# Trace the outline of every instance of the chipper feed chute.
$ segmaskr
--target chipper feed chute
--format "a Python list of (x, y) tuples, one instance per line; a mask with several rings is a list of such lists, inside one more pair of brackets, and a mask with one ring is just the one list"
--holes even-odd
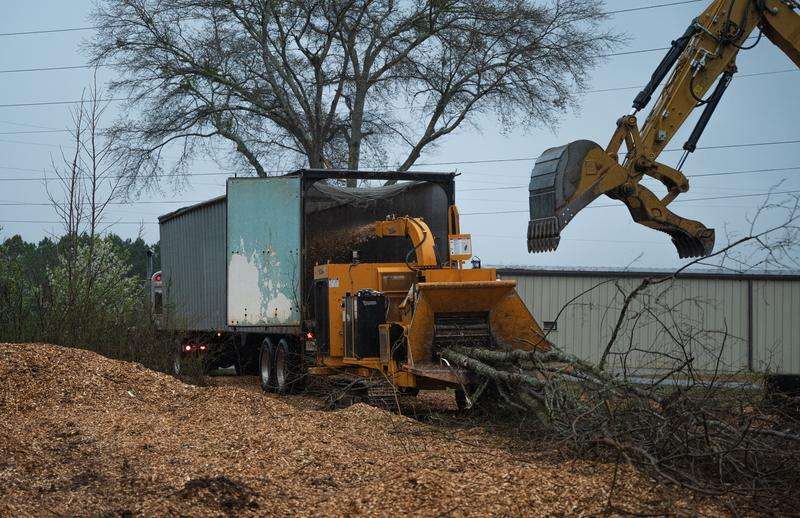
[(551, 346), (544, 338), (544, 333), (515, 291), (516, 281), (479, 281), (475, 282), (431, 282), (418, 284), (418, 295), (415, 301), (413, 318), (408, 331), (409, 358), (414, 365), (438, 364), (438, 351), (450, 347), (477, 347), (500, 350), (521, 349), (531, 350), (535, 347), (547, 349)]
[(579, 140), (564, 146), (548, 149), (538, 159), (532, 172), (529, 188), (530, 198), (530, 220), (528, 228), (528, 250), (533, 253), (551, 251), (558, 247), (561, 232), (577, 213), (603, 194), (624, 202), (635, 222), (669, 234), (681, 258), (709, 255), (714, 247), (714, 231), (695, 221), (683, 218), (670, 211), (667, 206), (677, 194), (688, 189), (688, 184), (680, 172), (667, 170), (663, 165), (654, 165), (647, 173), (663, 182), (670, 194), (660, 200), (652, 191), (638, 184), (644, 173), (637, 170), (635, 165), (626, 164), (631, 170), (620, 164), (599, 145), (588, 140)]

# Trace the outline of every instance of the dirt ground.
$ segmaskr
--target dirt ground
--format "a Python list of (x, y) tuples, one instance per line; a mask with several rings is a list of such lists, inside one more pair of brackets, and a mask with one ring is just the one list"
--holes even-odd
[[(406, 514), (433, 516), (450, 515), (586, 515), (606, 512), (615, 471), (614, 463), (572, 459), (551, 445), (537, 445), (536, 440), (497, 433), (456, 414), (448, 394), (423, 395), (413, 409), (428, 417), (421, 420), (361, 404), (337, 411), (322, 410), (319, 399), (308, 396), (280, 397), (262, 394), (255, 378), (213, 378), (208, 386), (194, 386), (135, 364), (111, 360), (87, 351), (40, 344), (0, 344), (0, 516), (92, 515), (97, 516), (164, 515), (295, 515)], [(630, 512), (669, 514), (720, 514), (715, 505), (675, 496), (624, 466), (618, 469), (611, 507)]]

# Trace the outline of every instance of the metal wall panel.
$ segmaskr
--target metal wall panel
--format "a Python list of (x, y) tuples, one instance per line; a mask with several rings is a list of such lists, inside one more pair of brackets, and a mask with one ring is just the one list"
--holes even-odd
[[(631, 304), (608, 359), (610, 366), (643, 372), (668, 368), (676, 362), (673, 358), (692, 356), (696, 370), (707, 371), (722, 370), (737, 373), (748, 368), (748, 325), (747, 280), (690, 278), (674, 280), (649, 288)], [(616, 325), (626, 295), (640, 283), (641, 278), (620, 278), (599, 273), (595, 276), (570, 274), (537, 276), (535, 270), (528, 274), (505, 274), (500, 270), (501, 278), (517, 280), (519, 294), (540, 324), (558, 319), (557, 329), (548, 336), (563, 350), (590, 361), (598, 362)], [(779, 332), (782, 338), (797, 337), (799, 324), (788, 317), (791, 311), (800, 311), (800, 305), (786, 311), (782, 315), (783, 326)], [(767, 285), (791, 285), (794, 299), (783, 294), (783, 307), (791, 300), (800, 300), (800, 282), (769, 281)], [(798, 362), (797, 352), (791, 357)], [(800, 373), (800, 366), (795, 365), (795, 371)], [(771, 340), (765, 336), (762, 342)], [(662, 353), (653, 356), (652, 351)]]
[(224, 198), (181, 210), (163, 219), (160, 225), (160, 241), (164, 287), (170, 316), (169, 327), (176, 329), (211, 331), (225, 329), (225, 277), (226, 273), (225, 250), (226, 202)]
[(753, 316), (754, 320), (753, 333), (754, 348), (753, 355), (754, 367), (761, 371), (790, 374), (800, 374), (800, 282), (773, 282), (760, 280), (753, 282)]

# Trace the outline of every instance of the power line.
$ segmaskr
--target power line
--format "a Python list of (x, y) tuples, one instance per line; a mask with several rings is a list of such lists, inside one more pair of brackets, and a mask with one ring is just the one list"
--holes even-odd
[[(83, 69), (89, 68), (115, 66), (111, 64), (102, 64), (96, 65), (84, 64), (82, 65), (70, 65), (26, 68), (0, 70), (0, 74), (5, 73), (18, 73)], [(705, 0), (686, 0), (683, 1), (631, 8), (604, 12), (603, 15), (612, 15), (658, 8), (675, 6), (700, 2)], [(99, 27), (81, 27), (77, 28), (55, 29), (50, 30), (32, 31), (12, 33), (0, 33), (0, 36), (14, 36), (38, 34), (42, 34), (96, 29)], [(654, 52), (669, 50), (670, 47), (658, 47), (656, 48), (644, 49), (629, 51), (625, 51), (603, 54), (596, 56), (602, 58)]]
[[(31, 107), (77, 104), (91, 102), (91, 100), (74, 100), (72, 101), (49, 101), (18, 103), (2, 104), (0, 108)], [(736, 75), (734, 79), (798, 72), (800, 69), (795, 68)], [(604, 93), (617, 91), (638, 90), (644, 86), (628, 86), (626, 87), (615, 87), (602, 89), (588, 90), (584, 94)], [(97, 102), (114, 102), (132, 100), (136, 97), (129, 97), (102, 99), (97, 100)], [(607, 56), (647, 52), (663, 49), (647, 49), (642, 51), (633, 51), (625, 53), (610, 54)], [(404, 107), (393, 110), (398, 111), (413, 108), (411, 107)], [(74, 67), (61, 67), (64, 68), (82, 68), (79, 66)], [(51, 131), (66, 131), (66, 130), (53, 130)], [(0, 70), (0, 73), (9, 72)], [(38, 70), (36, 69), (25, 69), (28, 70)], [(10, 132), (3, 134), (13, 134)], [(21, 134), (27, 132), (18, 132)]]
[(37, 67), (28, 68), (8, 69), (0, 70), (0, 73), (4, 74), (13, 73), (26, 73), (30, 72), (53, 71), (79, 69), (83, 69), (109, 66), (107, 65), (90, 65), (87, 64), (83, 65), (69, 65), (59, 66)]
[(638, 7), (622, 9), (613, 11), (608, 11), (603, 14), (610, 15), (632, 12), (640, 11), (658, 8), (675, 6), (696, 3), (707, 0), (681, 0), (683, 1), (678, 1), (647, 6)]
[[(783, 172), (792, 171), (796, 171), (800, 170), (800, 166), (794, 166), (796, 167), (773, 168), (732, 171), (709, 173), (688, 174), (684, 175), (688, 178), (710, 177), (761, 173)], [(513, 189), (528, 188), (527, 184), (521, 185), (495, 187), (459, 189), (459, 192), (476, 191), (480, 191), (509, 190)]]
[(54, 130), (59, 129), (53, 127), (27, 123), (22, 123), (11, 121), (0, 121), (0, 124), (6, 124), (15, 126), (35, 128), (42, 129), (47, 129)]
[[(796, 194), (800, 193), (800, 190), (794, 190), (790, 191), (771, 192), (736, 195), (729, 195), (709, 197), (692, 198), (683, 200), (679, 199), (673, 201), (672, 203), (688, 203), (692, 202), (744, 198), (766, 196), (777, 195)], [(462, 216), (477, 215), (513, 214), (520, 213), (528, 213), (528, 210), (512, 210), (508, 211), (491, 211), (483, 212), (461, 213)], [(623, 205), (617, 204), (610, 204), (606, 205), (598, 205), (585, 207), (588, 209), (593, 209), (619, 207)]]
[[(65, 65), (43, 66), (25, 68), (5, 69), (0, 69), (0, 74), (23, 73), (51, 71), (58, 71), (67, 70), (86, 69), (100, 67), (107, 67), (116, 66), (113, 64), (83, 64), (79, 65)], [(669, 50), (671, 47), (657, 47), (655, 48), (641, 49), (626, 51), (622, 51), (598, 55), (595, 57), (604, 58), (647, 53)]]
[[(732, 195), (715, 196), (692, 198), (683, 200), (679, 199), (671, 203), (679, 203), (720, 200), (777, 195), (795, 194), (800, 193), (800, 190), (786, 191)], [(188, 204), (201, 203), (208, 200), (137, 200), (131, 201), (110, 202), (108, 205), (125, 205), (148, 204)], [(0, 202), (0, 206), (52, 206), (52, 203), (44, 202)], [(462, 213), (462, 215), (480, 215), (497, 214), (520, 213), (527, 213), (527, 210), (515, 210), (511, 211), (494, 211), (474, 213)], [(604, 205), (597, 205), (586, 207), (591, 209), (619, 207), (619, 204), (608, 204)], [(473, 198), (466, 201), (487, 201), (506, 202), (509, 200), (482, 200)]]
[[(459, 165), (466, 165), (530, 161), (535, 161), (539, 157), (521, 157), (523, 158), (501, 159), (495, 159), (464, 161), (440, 162), (416, 163), (411, 167), (432, 166)], [(760, 147), (778, 145), (796, 144), (800, 143), (800, 139), (744, 143), (708, 146), (700, 146), (695, 149), (700, 150), (711, 150), (728, 149), (748, 147)], [(72, 144), (53, 144), (34, 142), (20, 141), (0, 139), (0, 142), (25, 145), (34, 145), (57, 148)], [(661, 152), (680, 152), (685, 151), (681, 148), (667, 148)]]
[(65, 129), (61, 130), (54, 129), (52, 130), (32, 130), (18, 131), (4, 132), (0, 132), (0, 135), (7, 135), (28, 134), (35, 134), (58, 133), (64, 133), (70, 131)]
[[(794, 167), (770, 168), (705, 173), (686, 174), (687, 178), (711, 177), (748, 174), (796, 171), (800, 170), (800, 166), (792, 166)], [(180, 177), (229, 176), (234, 173), (224, 171), (220, 172), (208, 172), (196, 171), (189, 174), (175, 173), (169, 173), (158, 175), (159, 178)], [(459, 189), (458, 192), (484, 191), (507, 190), (527, 188), (527, 184), (505, 186)], [(60, 178), (56, 176), (46, 176), (44, 177), (20, 177), (4, 178), (0, 177), (0, 181), (40, 181), (59, 180)], [(0, 166), (1, 169), (35, 172), (43, 172), (44, 168), (40, 169)], [(277, 175), (292, 172), (288, 170), (277, 170), (266, 172)], [(125, 177), (125, 175), (114, 175), (106, 178), (116, 179)], [(465, 179), (465, 182), (474, 182), (473, 180)], [(79, 175), (82, 179), (85, 176)], [(491, 175), (487, 174), (487, 178)]]
[[(0, 74), (25, 73), (36, 72), (84, 69), (117, 66), (113, 64), (83, 64), (79, 65), (65, 65), (41, 66), (25, 68), (5, 69), (0, 69)], [(614, 52), (610, 53), (597, 55), (598, 58), (605, 58), (665, 51), (670, 49), (670, 47), (655, 47), (657, 48), (640, 49), (625, 51)]]
[[(60, 33), (93, 30), (99, 29), (101, 26), (85, 26), (83, 27), (78, 27), (62, 28), (25, 31), (4, 33), (0, 33), (0, 37), (21, 36)], [(704, 0), (685, 0), (648, 6), (637, 7), (604, 12), (603, 15), (612, 15), (625, 13), (652, 9), (665, 7), (669, 7), (700, 2)]]
[[(5, 69), (0, 69), (0, 74), (25, 73), (36, 72), (84, 69), (115, 66), (112, 64), (83, 64), (79, 65), (67, 65), (41, 66), (25, 68)], [(640, 49), (628, 51), (623, 51), (597, 55), (598, 58), (604, 58), (621, 56), (648, 53), (669, 50), (670, 47), (656, 47), (658, 48)]]
[(33, 35), (40, 34), (62, 33), (64, 32), (83, 31), (96, 29), (100, 28), (97, 26), (88, 26), (84, 27), (61, 28), (53, 29), (49, 29), (29, 31), (16, 32), (4, 33), (0, 33), (0, 37), (13, 36)]
[(79, 104), (93, 102), (111, 102), (133, 100), (138, 98), (134, 96), (129, 97), (100, 99), (93, 100), (89, 99), (69, 101), (50, 101), (32, 102), (22, 103), (0, 104), (0, 108), (27, 107), (49, 106), (56, 105), (60, 105)]
[[(672, 203), (685, 202), (691, 202), (715, 200), (752, 197), (774, 195), (793, 194), (800, 193), (800, 191), (788, 191), (741, 195), (695, 198), (687, 200), (677, 200)], [(58, 224), (64, 222), (56, 220), (0, 220), (0, 223), (19, 223), (42, 224)], [(462, 216), (479, 215), (509, 214), (514, 213), (528, 213), (527, 209), (522, 211), (499, 211), (471, 213), (461, 213)], [(117, 224), (136, 225), (148, 224), (154, 225), (159, 223), (156, 221), (119, 221), (107, 224), (109, 227)], [(589, 206), (590, 209), (618, 207), (620, 205), (599, 205), (597, 206)], [(608, 242), (606, 239), (602, 241)]]
[[(64, 221), (52, 220), (0, 220), (0, 223), (24, 223), (47, 224), (62, 224)], [(154, 225), (159, 223), (156, 221), (118, 221), (111, 223), (106, 224), (110, 227), (114, 225), (121, 224), (131, 224), (135, 225), (150, 224)]]
[[(762, 76), (796, 72), (800, 72), (800, 69), (795, 68), (793, 69), (785, 69), (745, 74), (738, 75), (734, 76), (734, 79), (738, 79)], [(585, 92), (586, 94), (593, 93), (600, 93), (630, 90), (640, 90), (645, 86), (616, 87), (603, 89), (589, 90)]]
[[(235, 173), (231, 172), (193, 172), (188, 174), (178, 173), (172, 173), (160, 174), (155, 177), (159, 178), (180, 177), (215, 176), (235, 177)], [(42, 177), (20, 177), (4, 178), (0, 177), (0, 181), (56, 181), (62, 179), (57, 176), (46, 176)], [(0, 169), (6, 169), (36, 172), (41, 172), (44, 170), (38, 169), (33, 169), (9, 167), (0, 166)], [(273, 171), (266, 171), (266, 173), (273, 175), (278, 175), (293, 172), (289, 170), (275, 170)], [(108, 179), (115, 179), (126, 178), (126, 175), (110, 175), (103, 178)], [(78, 175), (79, 178), (89, 178), (85, 175)], [(249, 177), (247, 176), (239, 176), (242, 177)]]
[[(477, 160), (469, 161), (462, 161), (427, 163), (423, 163), (413, 164), (413, 167), (422, 166), (462, 165), (511, 162), (534, 161), (539, 157), (520, 157), (522, 158)], [(748, 143), (708, 146), (700, 146), (695, 149), (699, 150), (704, 150), (723, 149), (745, 147), (754, 147), (774, 145), (793, 144), (800, 143), (800, 138), (794, 140), (772, 141), (752, 143)], [(661, 152), (682, 152), (684, 148), (667, 148)]]
[[(208, 200), (167, 200), (163, 201), (147, 200), (136, 200), (134, 201), (128, 201), (110, 202), (106, 205), (126, 205), (149, 204), (162, 204), (185, 203), (193, 204), (194, 203), (201, 203)], [(0, 206), (52, 206), (54, 203), (44, 202), (0, 202)]]

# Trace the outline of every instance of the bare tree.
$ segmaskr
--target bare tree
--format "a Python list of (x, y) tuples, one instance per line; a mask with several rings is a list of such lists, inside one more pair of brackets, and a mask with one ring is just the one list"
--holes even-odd
[(62, 221), (65, 234), (60, 243), (60, 263), (55, 277), (60, 299), (59, 304), (52, 309), (59, 314), (51, 318), (54, 336), (61, 336), (67, 344), (79, 336), (86, 325), (84, 315), (94, 299), (108, 294), (95, 292), (95, 281), (105, 273), (110, 264), (116, 266), (116, 262), (108, 259), (106, 255), (116, 253), (108, 246), (100, 243), (99, 237), (104, 214), (109, 204), (120, 198), (122, 177), (117, 168), (119, 160), (112, 151), (114, 140), (105, 135), (101, 125), (103, 115), (108, 105), (98, 87), (95, 75), (92, 85), (84, 93), (78, 106), (71, 108), (73, 144), (68, 153), (61, 149), (59, 158), (51, 157), (52, 168), (58, 188), (52, 190), (47, 180), (44, 181), (45, 189), (57, 215)]
[(110, 203), (120, 198), (121, 193), (122, 177), (118, 169), (120, 159), (113, 152), (114, 139), (105, 135), (105, 131), (100, 124), (109, 105), (109, 101), (102, 101), (102, 93), (98, 86), (95, 70), (87, 101), (81, 104), (81, 109), (85, 123), (85, 138), (77, 139), (80, 144), (80, 157), (82, 169), (85, 173), (84, 177), (86, 202), (88, 209), (88, 233), (91, 238), (97, 237), (105, 211)]
[[(616, 36), (597, 27), (604, 17), (599, 0), (438, 0), (434, 1), (300, 0), (277, 2), (258, 0), (104, 0), (93, 15), (100, 29), (90, 47), (93, 64), (113, 64), (122, 76), (111, 83), (111, 91), (132, 97), (130, 115), (114, 127), (127, 160), (128, 179), (154, 179), (166, 169), (184, 173), (191, 158), (219, 137), (232, 143), (246, 167), (262, 177), (282, 165), (357, 169), (384, 164), (391, 154), (401, 171), (410, 168), (423, 152), (464, 123), (477, 123), (483, 113), (497, 114), (505, 127), (554, 123), (558, 112), (572, 106), (599, 54), (617, 41)], [(178, 149), (177, 160), (168, 166), (163, 150), (169, 146)]]
[(67, 154), (62, 147), (58, 160), (51, 155), (51, 166), (56, 178), (60, 193), (53, 193), (50, 189), (48, 181), (44, 180), (45, 189), (52, 206), (63, 225), (64, 237), (61, 241), (60, 255), (65, 258), (65, 269), (68, 282), (67, 299), (70, 306), (74, 305), (77, 298), (75, 291), (77, 270), (77, 251), (79, 244), (78, 240), (85, 218), (82, 187), (83, 177), (81, 154), (81, 150), (85, 126), (84, 117), (85, 113), (83, 105), (86, 98), (83, 94), (79, 106), (70, 110), (73, 126), (71, 132), (73, 143), (73, 147)]

